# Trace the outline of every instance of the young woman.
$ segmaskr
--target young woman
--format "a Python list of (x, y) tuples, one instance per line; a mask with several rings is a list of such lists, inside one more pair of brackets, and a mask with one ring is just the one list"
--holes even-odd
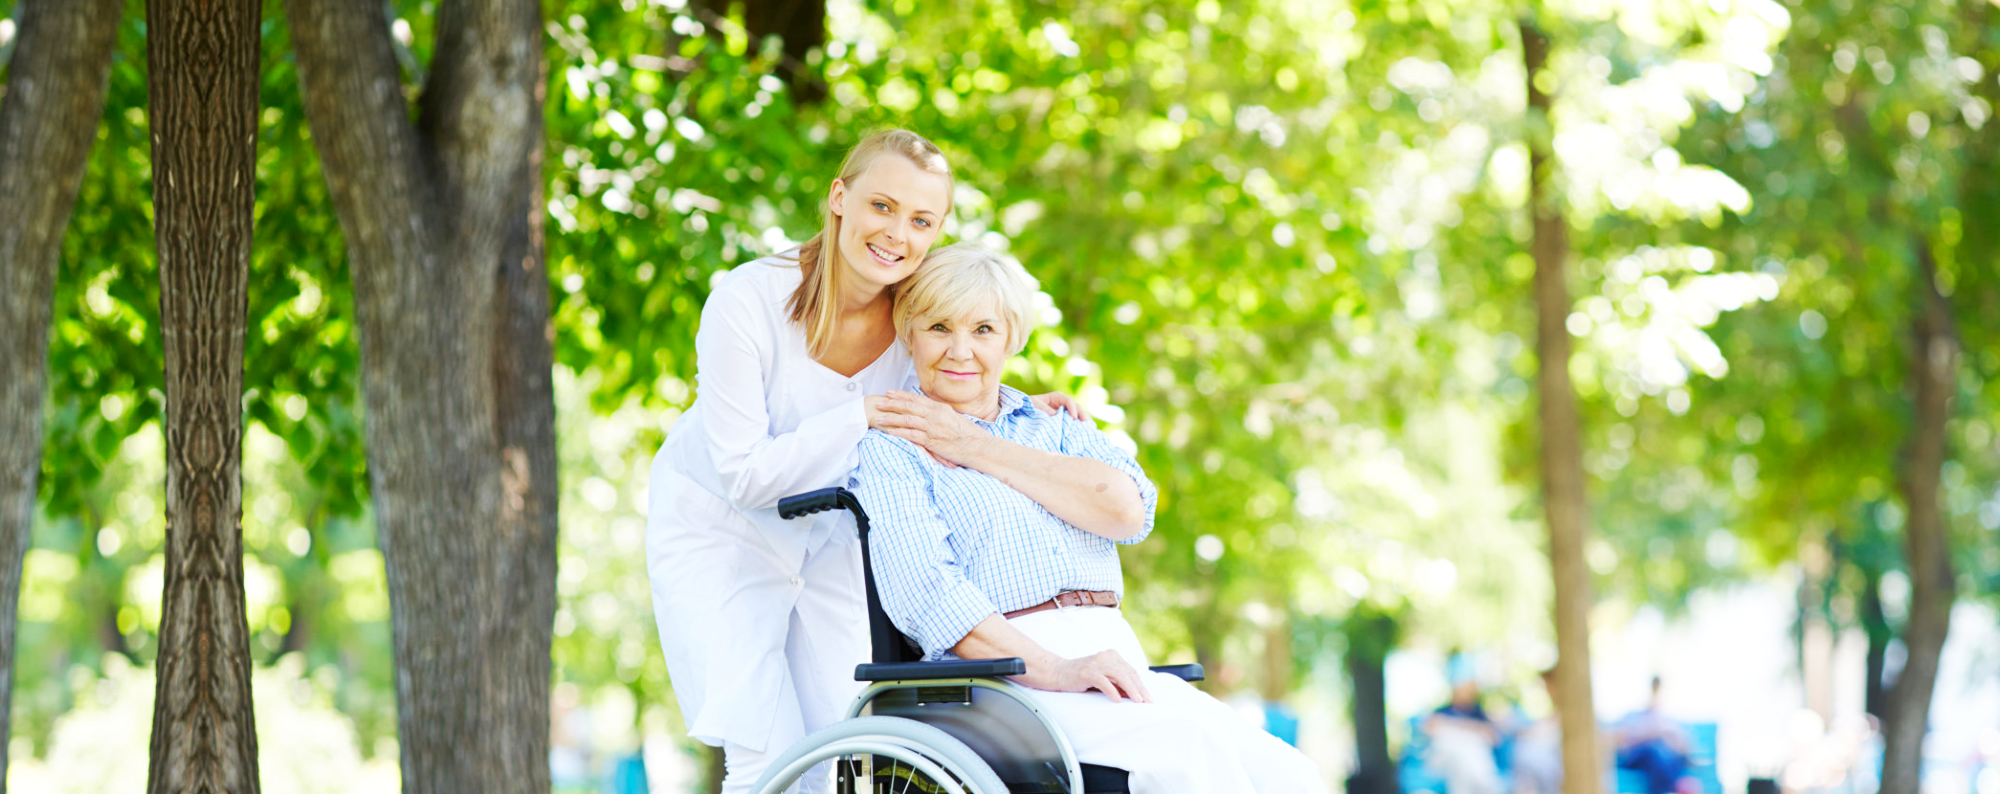
[[(893, 130), (871, 135), (851, 150), (829, 190), (823, 230), (793, 253), (763, 258), (730, 271), (709, 296), (696, 337), (698, 399), (673, 428), (651, 465), (646, 552), (655, 613), (669, 674), (691, 737), (725, 751), (725, 794), (748, 790), (771, 758), (808, 732), (838, 720), (855, 690), (852, 665), (865, 660), (868, 643), (859, 550), (850, 515), (839, 511), (788, 521), (777, 517), (776, 503), (787, 495), (845, 483), (856, 462), (856, 447), (869, 428), (893, 426), (898, 407), (882, 394), (913, 387), (910, 358), (891, 321), (896, 285), (919, 268), (952, 208), (953, 176), (938, 147), (912, 132)], [(1074, 406), (1062, 395), (1049, 395), (1041, 403)]]

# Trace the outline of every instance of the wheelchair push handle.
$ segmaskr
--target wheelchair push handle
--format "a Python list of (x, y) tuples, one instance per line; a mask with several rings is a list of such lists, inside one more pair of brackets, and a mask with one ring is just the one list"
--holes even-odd
[(792, 519), (829, 510), (846, 509), (855, 515), (858, 525), (864, 529), (867, 525), (867, 516), (851, 492), (841, 487), (831, 487), (785, 497), (780, 500), (778, 507), (781, 518)]
[(860, 548), (870, 632), (871, 658), (874, 663), (891, 663), (917, 660), (903, 645), (902, 636), (882, 607), (873, 570), (868, 538), (869, 519), (855, 496), (844, 487), (831, 487), (780, 498), (779, 515), (787, 520), (830, 510), (845, 509), (854, 515)]
[(845, 489), (833, 487), (788, 496), (781, 499), (778, 506), (780, 516), (785, 519), (793, 519), (805, 515), (840, 508), (838, 497)]

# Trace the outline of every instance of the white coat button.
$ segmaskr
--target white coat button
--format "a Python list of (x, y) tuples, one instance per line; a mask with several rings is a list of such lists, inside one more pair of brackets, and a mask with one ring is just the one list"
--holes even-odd
[(851, 392), (857, 390), (858, 386), (856, 383), (850, 382), (846, 385), (846, 390)]
[(790, 585), (797, 586), (801, 584), (801, 578), (797, 576), (793, 576), (789, 578)]

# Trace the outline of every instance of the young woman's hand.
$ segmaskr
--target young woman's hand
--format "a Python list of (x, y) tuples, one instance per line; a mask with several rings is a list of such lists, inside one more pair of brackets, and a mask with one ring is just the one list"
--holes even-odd
[(1060, 411), (1066, 411), (1073, 418), (1084, 421), (1090, 421), (1090, 416), (1076, 400), (1069, 395), (1059, 392), (1052, 392), (1044, 394), (1032, 396), (1028, 399), (1045, 415), (1052, 415)]
[(867, 426), (872, 429), (882, 429), (886, 431), (889, 412), (887, 405), (890, 398), (886, 395), (869, 395), (864, 398), (864, 404), (867, 420)]

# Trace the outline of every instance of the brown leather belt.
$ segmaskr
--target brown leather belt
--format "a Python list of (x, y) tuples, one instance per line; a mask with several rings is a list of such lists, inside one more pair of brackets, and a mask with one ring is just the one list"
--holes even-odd
[(1111, 591), (1090, 591), (1075, 590), (1062, 592), (1049, 601), (1025, 608), (1004, 613), (1004, 618), (1011, 619), (1038, 612), (1065, 607), (1094, 606), (1116, 607), (1120, 604), (1118, 595)]

